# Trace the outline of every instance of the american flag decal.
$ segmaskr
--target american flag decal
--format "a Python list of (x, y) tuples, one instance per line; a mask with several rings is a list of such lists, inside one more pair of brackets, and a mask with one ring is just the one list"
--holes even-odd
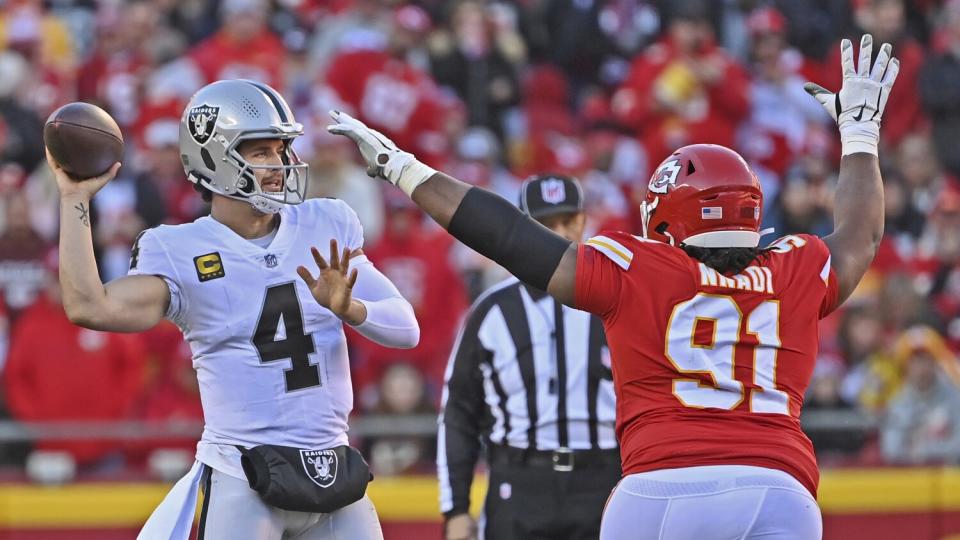
[(701, 211), (701, 218), (706, 220), (707, 219), (722, 219), (722, 207), (704, 207)]

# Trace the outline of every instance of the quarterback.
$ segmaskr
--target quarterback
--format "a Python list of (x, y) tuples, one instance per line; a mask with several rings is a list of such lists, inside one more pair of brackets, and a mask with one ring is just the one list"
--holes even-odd
[(533, 286), (545, 290), (569, 306), (601, 316), (612, 352), (612, 368), (617, 397), (617, 425), (624, 475), (608, 501), (601, 526), (600, 539), (816, 539), (822, 536), (821, 516), (815, 499), (819, 475), (811, 443), (800, 429), (799, 414), (816, 358), (818, 320), (839, 306), (853, 291), (875, 254), (883, 229), (883, 193), (877, 157), (881, 116), (900, 66), (884, 43), (871, 69), (872, 37), (864, 35), (856, 65), (851, 41), (843, 41), (843, 85), (837, 94), (810, 83), (805, 86), (839, 124), (843, 154), (835, 200), (834, 232), (823, 238), (807, 235), (788, 236), (760, 248), (763, 193), (755, 174), (738, 154), (722, 146), (689, 145), (668, 156), (652, 175), (641, 211), (641, 235), (607, 231), (580, 244), (565, 240), (521, 215), (509, 202), (430, 169), (377, 132), (337, 111), (330, 132), (346, 135), (356, 142), (370, 173), (396, 184), (454, 236)]
[[(418, 344), (419, 328), (410, 305), (362, 253), (362, 230), (354, 212), (343, 202), (332, 199), (305, 200), (308, 171), (290, 145), (303, 132), (283, 98), (267, 85), (242, 79), (214, 82), (195, 93), (183, 114), (180, 127), (180, 152), (187, 177), (211, 203), (211, 214), (188, 224), (152, 228), (141, 233), (132, 250), (129, 275), (103, 285), (98, 278), (87, 214), (91, 197), (116, 174), (119, 164), (99, 178), (78, 182), (71, 180), (48, 155), (61, 195), (60, 273), (65, 309), (72, 322), (98, 331), (143, 332), (166, 318), (178, 325), (191, 348), (206, 422), (192, 471), (175, 486), (141, 531), (142, 539), (188, 538), (201, 485), (204, 494), (199, 537), (209, 539), (382, 539), (375, 508), (363, 493), (370, 474), (359, 455), (347, 452), (347, 417), (352, 407), (352, 393), (343, 322), (366, 337), (388, 347), (409, 348)], [(306, 506), (304, 500), (360, 469), (355, 499), (324, 512), (289, 510)], [(271, 488), (256, 467), (277, 464), (269, 457), (292, 454), (283, 471), (284, 485)], [(288, 493), (282, 507), (267, 502), (279, 490), (293, 491), (294, 484), (308, 486), (299, 498)], [(325, 255), (311, 246), (323, 241)]]

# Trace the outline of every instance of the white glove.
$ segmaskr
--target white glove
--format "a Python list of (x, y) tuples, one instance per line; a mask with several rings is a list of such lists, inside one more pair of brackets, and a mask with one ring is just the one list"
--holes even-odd
[(413, 190), (437, 172), (433, 169), (418, 161), (413, 155), (398, 148), (395, 143), (381, 133), (368, 127), (362, 122), (343, 112), (332, 110), (329, 114), (337, 124), (326, 126), (330, 133), (346, 136), (356, 143), (366, 164), (366, 171), (369, 176), (382, 178), (401, 188), (408, 196), (412, 196)]
[(864, 152), (876, 156), (879, 139), (879, 128), (882, 115), (892, 87), (899, 71), (899, 61), (891, 56), (892, 46), (884, 42), (871, 71), (870, 64), (872, 48), (872, 35), (866, 34), (861, 39), (858, 66), (854, 66), (852, 42), (844, 38), (841, 43), (841, 55), (843, 75), (843, 84), (838, 94), (829, 91), (814, 83), (805, 83), (804, 89), (821, 103), (838, 125), (841, 136), (842, 155)]

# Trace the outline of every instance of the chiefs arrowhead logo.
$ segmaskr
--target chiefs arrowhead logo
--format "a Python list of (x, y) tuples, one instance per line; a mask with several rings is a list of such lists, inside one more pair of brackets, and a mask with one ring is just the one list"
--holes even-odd
[(675, 186), (679, 172), (681, 171), (679, 160), (675, 159), (663, 163), (660, 167), (654, 174), (648, 186), (648, 190), (653, 193), (662, 194), (667, 193), (670, 186)]
[(191, 108), (188, 114), (188, 127), (191, 135), (198, 144), (205, 144), (213, 134), (219, 111), (219, 107), (204, 105)]

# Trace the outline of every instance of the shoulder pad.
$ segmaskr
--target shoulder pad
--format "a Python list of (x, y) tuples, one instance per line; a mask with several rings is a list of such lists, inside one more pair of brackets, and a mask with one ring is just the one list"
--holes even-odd
[(621, 243), (607, 235), (598, 235), (587, 240), (585, 244), (595, 249), (610, 259), (624, 270), (628, 270), (631, 264), (633, 256), (633, 252)]

